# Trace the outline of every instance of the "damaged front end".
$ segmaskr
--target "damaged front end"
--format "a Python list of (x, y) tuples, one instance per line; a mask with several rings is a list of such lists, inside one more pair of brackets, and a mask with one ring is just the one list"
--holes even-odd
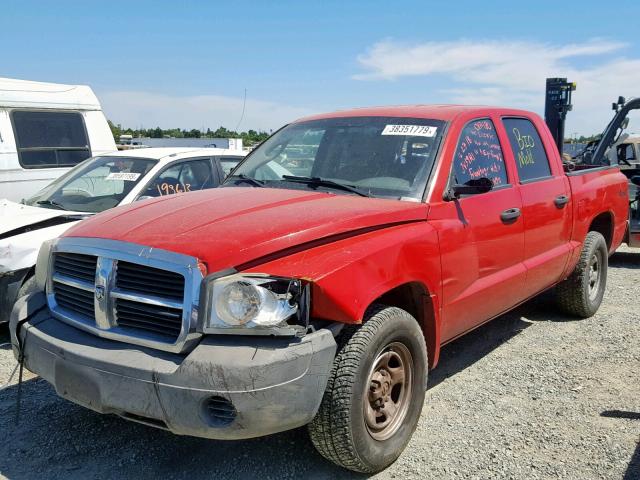
[(309, 324), (310, 283), (300, 280), (228, 271), (208, 276), (195, 257), (110, 240), (67, 237), (46, 243), (39, 255), (36, 277), (39, 292), (19, 299), (12, 313), (11, 332), (15, 355), (24, 359), (24, 366), (52, 384), (60, 396), (96, 411), (115, 414), (127, 419), (170, 430), (178, 434), (220, 439), (252, 438), (302, 426), (310, 422), (319, 408), (336, 350), (334, 325), (313, 329)]

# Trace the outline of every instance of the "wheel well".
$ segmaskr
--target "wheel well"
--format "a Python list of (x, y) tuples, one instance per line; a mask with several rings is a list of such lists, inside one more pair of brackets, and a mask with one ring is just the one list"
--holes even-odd
[(603, 212), (595, 217), (592, 221), (589, 227), (589, 231), (594, 231), (598, 232), (602, 234), (607, 244), (607, 248), (610, 249), (612, 244), (613, 230), (613, 215), (609, 212)]
[(417, 320), (421, 327), (426, 341), (429, 364), (429, 368), (433, 367), (437, 351), (437, 338), (434, 309), (432, 299), (426, 287), (421, 282), (411, 282), (399, 286), (385, 293), (376, 299), (373, 303), (381, 304), (400, 308), (411, 314)]

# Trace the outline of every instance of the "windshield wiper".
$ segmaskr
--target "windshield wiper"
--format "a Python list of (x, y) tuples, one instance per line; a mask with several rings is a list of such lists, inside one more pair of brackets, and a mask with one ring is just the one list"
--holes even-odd
[(350, 192), (365, 197), (370, 197), (370, 195), (354, 186), (344, 184), (331, 180), (318, 177), (310, 177), (287, 175), (283, 175), (282, 178), (287, 181), (320, 186), (337, 189)]
[(235, 178), (246, 182), (259, 187), (264, 187), (265, 183), (262, 181), (248, 176), (244, 174), (239, 174), (235, 175), (232, 175), (226, 179), (231, 180)]
[(41, 200), (36, 202), (39, 205), (47, 205), (55, 207), (62, 210), (69, 210), (59, 203), (51, 200)]

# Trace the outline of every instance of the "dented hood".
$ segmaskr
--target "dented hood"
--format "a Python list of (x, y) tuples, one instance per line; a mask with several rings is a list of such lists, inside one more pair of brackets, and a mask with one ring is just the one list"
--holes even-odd
[[(65, 218), (71, 216), (77, 218), (78, 216), (87, 214), (62, 210), (30, 206), (14, 202), (4, 199), (0, 199), (0, 238), (10, 236), (14, 231), (16, 234), (23, 233), (25, 227), (34, 226), (31, 230), (39, 228), (39, 225), (49, 226), (55, 223), (63, 223)], [(59, 222), (49, 220), (60, 218)]]
[(233, 187), (194, 192), (139, 202), (110, 210), (80, 223), (68, 230), (64, 236), (101, 238), (119, 240), (194, 256), (206, 264), (209, 272), (242, 265), (273, 254), (286, 253), (288, 249), (308, 248), (318, 242), (329, 241), (336, 236), (352, 235), (397, 224), (426, 220), (428, 207), (423, 203), (370, 198), (304, 190)]

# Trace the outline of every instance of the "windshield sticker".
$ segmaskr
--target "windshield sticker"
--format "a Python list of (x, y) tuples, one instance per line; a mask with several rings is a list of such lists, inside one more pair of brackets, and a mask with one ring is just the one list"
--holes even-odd
[(386, 125), (380, 135), (404, 135), (411, 136), (434, 137), (437, 132), (437, 127), (420, 125)]
[(137, 181), (141, 174), (139, 173), (112, 172), (107, 175), (106, 180), (116, 180), (133, 181)]

